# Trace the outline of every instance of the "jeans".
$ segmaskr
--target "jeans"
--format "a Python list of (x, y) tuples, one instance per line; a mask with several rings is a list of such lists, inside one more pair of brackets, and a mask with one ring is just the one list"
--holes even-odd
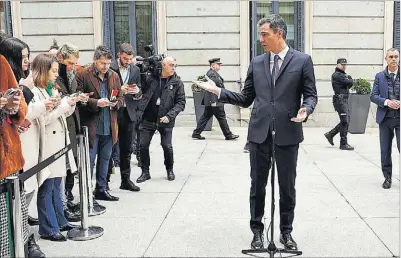
[(61, 232), (60, 231), (59, 228), (67, 225), (68, 223), (64, 215), (64, 211), (60, 188), (61, 187), (62, 179), (63, 178), (59, 177), (54, 178), (47, 178), (39, 188), (37, 199), (37, 204), (39, 224), (39, 234), (42, 236), (51, 236)]
[(94, 141), (93, 145), (90, 151), (91, 174), (93, 179), (93, 173), (95, 161), (97, 155), (96, 174), (96, 186), (95, 190), (105, 191), (107, 187), (107, 178), (109, 163), (112, 151), (113, 146), (112, 137), (111, 135), (96, 135)]

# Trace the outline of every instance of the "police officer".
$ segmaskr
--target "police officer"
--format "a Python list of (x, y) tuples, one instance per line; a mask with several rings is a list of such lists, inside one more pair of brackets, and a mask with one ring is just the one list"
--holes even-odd
[[(200, 135), (205, 128), (208, 121), (214, 115), (218, 121), (221, 129), (224, 135), (226, 140), (232, 140), (237, 139), (240, 135), (236, 135), (231, 132), (228, 125), (224, 108), (224, 104), (218, 102), (218, 98), (214, 93), (205, 92), (203, 99), (201, 104), (205, 106), (204, 112), (199, 121), (196, 128), (193, 132), (192, 137), (194, 139), (204, 140), (206, 138)], [(206, 75), (220, 88), (224, 88), (224, 79), (219, 75), (218, 71), (220, 70), (221, 64), (220, 58), (213, 58), (209, 60), (210, 68)]]
[(349, 122), (349, 114), (348, 105), (349, 89), (353, 86), (353, 81), (351, 76), (346, 74), (345, 72), (347, 64), (347, 60), (344, 58), (339, 58), (337, 61), (337, 65), (331, 79), (332, 85), (334, 91), (333, 100), (333, 104), (334, 108), (339, 115), (340, 119), (340, 123), (334, 128), (330, 131), (324, 134), (327, 139), (331, 145), (334, 145), (333, 139), (336, 134), (340, 132), (340, 150), (354, 150), (354, 147), (350, 146), (347, 141), (347, 134)]

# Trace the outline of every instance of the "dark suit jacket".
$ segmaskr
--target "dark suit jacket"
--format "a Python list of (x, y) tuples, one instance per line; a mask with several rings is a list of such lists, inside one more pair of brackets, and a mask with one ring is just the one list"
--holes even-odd
[[(205, 92), (202, 100), (201, 104), (205, 106), (211, 106), (212, 103), (217, 103), (217, 106), (223, 106), (224, 104), (218, 102), (218, 97), (214, 94), (209, 92)], [(211, 69), (210, 68), (206, 75), (213, 81), (215, 82), (216, 86), (218, 86), (220, 88), (224, 89), (224, 80), (215, 70)]]
[[(96, 74), (93, 64), (88, 67), (84, 69), (76, 75), (77, 85), (77, 91), (81, 91), (84, 93), (88, 93), (92, 92), (94, 93), (89, 99), (86, 105), (79, 105), (80, 120), (82, 126), (88, 126), (89, 134), (90, 145), (92, 146), (96, 134), (96, 130), (99, 119), (101, 109), (97, 106), (97, 102), (101, 97), (100, 89), (101, 87), (101, 83)], [(118, 134), (117, 111), (123, 104), (123, 97), (120, 90), (121, 86), (119, 78), (117, 74), (114, 71), (110, 70), (108, 72), (108, 98), (110, 99), (111, 94), (112, 90), (118, 90), (119, 92), (117, 97), (118, 101), (116, 106), (110, 110), (111, 128), (113, 143), (114, 144), (118, 141)]]
[[(127, 94), (124, 96), (124, 100), (126, 104), (127, 110), (131, 121), (132, 121), (138, 122), (138, 99), (141, 98), (142, 93), (140, 89), (140, 91), (138, 94), (134, 95)], [(141, 85), (140, 70), (137, 66), (130, 64), (128, 68), (129, 70), (129, 76), (128, 80), (125, 84), (136, 84), (141, 90)], [(118, 59), (117, 59), (111, 63), (110, 68), (119, 75), (120, 83), (122, 85), (124, 84), (122, 76), (121, 76), (119, 67), (118, 63)]]
[[(389, 99), (388, 86), (388, 81), (390, 80), (390, 76), (388, 72), (388, 71), (387, 67), (385, 70), (376, 74), (370, 98), (372, 102), (378, 105), (376, 116), (376, 121), (378, 124), (382, 123), (389, 108), (387, 106), (383, 106), (386, 99)], [(396, 79), (399, 85), (400, 76), (400, 72), (398, 69), (398, 73)]]
[[(256, 57), (252, 60), (247, 73), (244, 88), (241, 93), (235, 93), (225, 89), (221, 89), (220, 100), (235, 105), (245, 107), (249, 107), (254, 102), (249, 125), (248, 136), (248, 141), (260, 144), (264, 142), (267, 137), (270, 126), (275, 118), (276, 138), (276, 145), (294, 145), (303, 141), (302, 123), (291, 122), (290, 118), (297, 116), (297, 112), (301, 106), (306, 107), (309, 116), (313, 112), (317, 103), (317, 92), (316, 88), (313, 64), (310, 56), (289, 48), (279, 72), (274, 89), (272, 87), (272, 79), (270, 71), (270, 52)], [(303, 103), (301, 104), (301, 97), (303, 97)]]
[[(68, 80), (66, 67), (64, 64), (60, 63), (59, 76), (56, 81), (56, 84), (59, 86), (61, 94), (64, 96), (67, 96), (77, 92), (77, 82), (75, 78), (72, 80), (71, 85), (69, 85)], [(75, 158), (77, 155), (77, 142), (76, 135), (80, 133), (81, 129), (80, 128), (81, 126), (80, 121), (79, 112), (78, 108), (76, 108), (73, 114), (70, 116), (66, 118), (67, 124), (68, 129), (70, 137), (70, 140), (73, 145), (73, 151)]]

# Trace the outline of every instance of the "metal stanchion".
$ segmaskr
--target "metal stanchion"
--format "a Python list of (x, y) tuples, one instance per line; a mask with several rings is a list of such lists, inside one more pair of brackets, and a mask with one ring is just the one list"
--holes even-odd
[(67, 233), (67, 237), (72, 240), (80, 241), (84, 241), (94, 239), (99, 237), (104, 234), (104, 229), (100, 227), (94, 226), (88, 226), (88, 188), (87, 184), (88, 184), (86, 159), (84, 157), (86, 156), (84, 142), (84, 138), (83, 134), (78, 136), (79, 143), (78, 150), (79, 162), (78, 166), (79, 170), (79, 179), (80, 197), (81, 219), (81, 227), (72, 229)]
[(21, 257), (25, 257), (24, 247), (23, 232), (22, 215), (21, 202), (20, 187), (19, 178), (15, 176), (11, 177), (6, 177), (8, 183), (12, 183), (13, 185), (12, 211), (13, 231), (14, 248), (15, 256), (13, 256), (17, 258)]
[(88, 127), (84, 126), (82, 128), (84, 135), (83, 143), (84, 149), (84, 155), (83, 159), (85, 159), (86, 171), (88, 181), (87, 182), (88, 194), (89, 212), (89, 216), (96, 216), (105, 213), (106, 209), (104, 206), (94, 206), (93, 202), (92, 181), (91, 168), (90, 164), (89, 147), (89, 140)]

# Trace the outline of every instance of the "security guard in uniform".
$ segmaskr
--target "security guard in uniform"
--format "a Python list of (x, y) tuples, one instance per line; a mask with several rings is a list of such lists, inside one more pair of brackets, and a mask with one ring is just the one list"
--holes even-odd
[[(204, 112), (199, 121), (196, 128), (193, 132), (192, 137), (194, 139), (204, 140), (206, 138), (200, 135), (205, 128), (208, 121), (214, 115), (218, 121), (221, 129), (224, 135), (226, 140), (233, 140), (238, 138), (239, 136), (232, 133), (229, 128), (227, 121), (223, 103), (218, 103), (218, 98), (214, 93), (205, 92), (203, 99), (201, 104), (205, 106)], [(218, 71), (220, 70), (221, 64), (220, 58), (213, 58), (209, 60), (210, 68), (206, 75), (220, 88), (224, 88), (224, 79), (219, 75)]]
[(347, 141), (347, 134), (349, 122), (349, 115), (348, 104), (349, 90), (353, 84), (353, 80), (351, 76), (346, 74), (345, 71), (347, 64), (347, 60), (344, 58), (339, 58), (337, 61), (337, 65), (331, 79), (332, 85), (334, 91), (333, 100), (333, 104), (334, 108), (339, 115), (340, 119), (340, 123), (334, 128), (330, 131), (324, 134), (327, 139), (331, 145), (334, 145), (333, 139), (336, 134), (340, 132), (340, 150), (354, 150), (354, 147), (350, 146)]

